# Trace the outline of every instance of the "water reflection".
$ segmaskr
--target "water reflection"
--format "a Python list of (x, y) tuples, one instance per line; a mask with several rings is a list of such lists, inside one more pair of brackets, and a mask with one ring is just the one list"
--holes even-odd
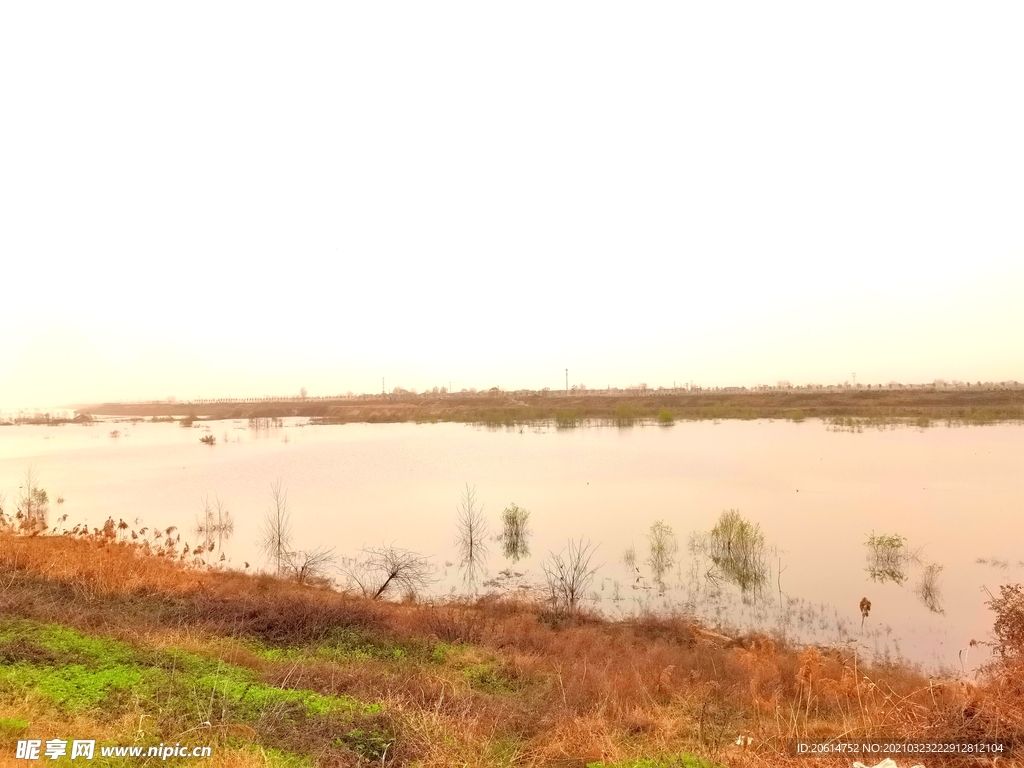
[(945, 611), (941, 604), (941, 594), (938, 579), (943, 569), (942, 565), (931, 563), (925, 567), (920, 581), (916, 587), (915, 592), (921, 602), (933, 613), (944, 614)]
[[(201, 446), (198, 433), (168, 423), (115, 424), (105, 420), (78, 429), (25, 426), (0, 429), (0, 491), (7, 492), (6, 514), (14, 519), (27, 463), (40, 467), (52, 512), (62, 494), (68, 500), (59, 510), (91, 531), (108, 517), (180, 524), (195, 548), (209, 542), (191, 535), (198, 515), (206, 523), (202, 496), (225, 498), (235, 524), (223, 567), (256, 561), (267, 482), (281, 476), (303, 501), (294, 516), (295, 549), (309, 551), (322, 544), (352, 555), (368, 542), (391, 542), (453, 564), (437, 592), (466, 591), (454, 542), (452, 507), (466, 478), (477, 479), (480, 501), (497, 505), (487, 543), (508, 558), (484, 578), (541, 585), (543, 556), (564, 546), (568, 535), (584, 534), (610, 548), (616, 562), (632, 540), (629, 556), (602, 569), (595, 584), (604, 611), (623, 615), (664, 606), (701, 615), (713, 626), (765, 629), (777, 625), (810, 640), (852, 636), (862, 643), (876, 642), (882, 655), (902, 636), (920, 662), (965, 645), (956, 633), (979, 635), (989, 629), (977, 617), (981, 583), (1011, 577), (1022, 557), (1016, 538), (1006, 536), (1024, 499), (1018, 468), (1024, 429), (1009, 426), (918, 432), (906, 429), (850, 435), (826, 432), (820, 423), (737, 422), (678, 424), (672, 430), (527, 428), (522, 435), (454, 425), (356, 425), (302, 428), (300, 420), (241, 419), (228, 423), (195, 422), (193, 428), (212, 426), (217, 445)], [(678, 534), (698, 530), (695, 555), (680, 550), (658, 586), (648, 533), (657, 518)], [(736, 506), (765, 528), (761, 559), (736, 547), (717, 513)], [(907, 535), (910, 549), (927, 540), (930, 558), (945, 565), (939, 575), (882, 547), (864, 547), (871, 530)], [(513, 497), (532, 513), (520, 558), (501, 511)], [(858, 601), (866, 594), (875, 604), (861, 634)], [(816, 602), (790, 601), (789, 595), (813, 596)], [(777, 562), (774, 545), (785, 547), (784, 563)], [(974, 565), (975, 555), (986, 555), (984, 567)], [(841, 608), (820, 608), (821, 599)], [(166, 535), (149, 543), (164, 547)]]

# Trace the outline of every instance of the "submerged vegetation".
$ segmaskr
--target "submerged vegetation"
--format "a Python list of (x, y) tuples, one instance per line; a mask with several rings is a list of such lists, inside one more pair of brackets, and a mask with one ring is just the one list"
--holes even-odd
[(646, 563), (650, 568), (655, 581), (663, 592), (665, 588), (664, 577), (677, 564), (675, 559), (678, 548), (678, 541), (672, 528), (662, 520), (653, 523), (647, 535), (649, 546), (649, 553)]
[(940, 614), (944, 613), (941, 602), (941, 594), (939, 582), (939, 577), (943, 569), (942, 565), (932, 563), (925, 566), (920, 580), (915, 590), (920, 601), (932, 612)]
[(501, 542), (505, 558), (515, 563), (528, 557), (530, 553), (529, 544), (530, 531), (528, 527), (530, 512), (513, 503), (502, 511), (502, 532), (499, 537)]
[(871, 580), (883, 584), (889, 580), (901, 586), (907, 579), (907, 570), (912, 563), (920, 563), (919, 552), (909, 551), (905, 537), (895, 534), (890, 535), (872, 533), (867, 540), (868, 562), (866, 570)]
[(759, 525), (746, 520), (737, 510), (729, 510), (722, 513), (710, 533), (697, 533), (691, 539), (690, 548), (693, 553), (703, 555), (710, 559), (715, 567), (707, 572), (707, 578), (712, 581), (724, 581), (738, 587), (743, 595), (757, 595), (765, 588), (768, 578), (767, 546)]
[[(859, 738), (1024, 739), (1024, 593), (1019, 585), (1005, 585), (989, 604), (995, 616), (993, 662), (975, 679), (943, 673), (929, 678), (897, 662), (867, 663), (861, 645), (797, 646), (778, 633), (721, 634), (679, 611), (641, 610), (624, 620), (612, 621), (593, 610), (599, 583), (595, 544), (580, 536), (543, 559), (544, 595), (430, 598), (435, 569), (428, 557), (392, 545), (368, 549), (341, 564), (341, 585), (324, 578), (330, 553), (294, 550), (288, 494), (280, 481), (272, 485), (262, 544), (272, 573), (244, 574), (195, 554), (221, 551), (234, 532), (232, 516), (221, 499), (204, 499), (195, 527), (200, 543), (191, 552), (173, 527), (135, 529), (111, 518), (100, 528), (46, 526), (48, 496), (32, 471), (21, 487), (15, 514), (0, 513), (0, 749), (19, 739), (75, 735), (108, 744), (194, 743), (213, 746), (217, 765), (268, 766), (546, 766), (555, 765), (639, 767), (809, 765), (789, 755), (789, 740), (798, 736)], [(760, 526), (729, 509), (705, 532), (691, 537), (691, 551), (707, 562), (706, 582), (734, 584), (744, 595), (759, 595), (767, 584), (768, 550)], [(661, 588), (679, 565), (676, 532), (660, 519), (649, 527), (644, 562), (631, 546), (623, 559), (640, 583), (642, 566)], [(487, 528), (474, 488), (467, 485), (459, 509), (461, 553), (479, 559)], [(502, 512), (502, 551), (526, 557), (529, 513), (514, 503)], [(906, 561), (906, 539), (889, 533), (871, 537), (883, 563)], [(939, 565), (926, 565), (917, 588), (921, 599), (938, 601)], [(780, 593), (780, 608), (803, 615), (806, 607)], [(864, 597), (859, 609), (866, 620), (872, 604)]]
[[(423, 563), (422, 558), (387, 550), (377, 551), (376, 587), (339, 591), (266, 574), (250, 575), (172, 558), (173, 529), (160, 529), (161, 551), (144, 546), (113, 525), (106, 531), (21, 536), (11, 524), (0, 533), (0, 748), (13, 748), (14, 740), (74, 736), (109, 744), (150, 746), (161, 742), (211, 745), (217, 765), (266, 766), (614, 766), (618, 767), (811, 765), (788, 754), (789, 739), (799, 737), (975, 739), (1024, 739), (1024, 602), (1020, 586), (1004, 588), (990, 604), (996, 617), (995, 661), (978, 679), (925, 676), (897, 664), (869, 665), (854, 647), (793, 647), (761, 633), (729, 639), (679, 615), (642, 614), (621, 622), (604, 619), (587, 611), (594, 546), (580, 539), (548, 558), (550, 581), (562, 610), (531, 601), (490, 598), (391, 602), (379, 598), (406, 594), (399, 583)], [(726, 556), (758, 539), (754, 525), (733, 516), (715, 526)]]

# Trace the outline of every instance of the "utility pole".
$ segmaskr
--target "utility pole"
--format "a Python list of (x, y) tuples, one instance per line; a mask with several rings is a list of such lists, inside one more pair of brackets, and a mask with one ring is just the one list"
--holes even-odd
[(566, 367), (565, 371), (566, 375), (566, 392), (568, 393), (569, 388), (568, 383), (568, 370)]
[(385, 380), (383, 376), (382, 379), (382, 395), (386, 395)]

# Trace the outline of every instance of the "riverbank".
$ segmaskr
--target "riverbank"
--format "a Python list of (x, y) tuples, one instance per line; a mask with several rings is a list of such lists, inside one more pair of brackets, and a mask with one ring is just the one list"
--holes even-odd
[(17, 739), (86, 738), (109, 744), (148, 746), (162, 742), (212, 746), (212, 765), (605, 766), (848, 765), (850, 761), (794, 759), (787, 755), (793, 737), (955, 738), (1024, 738), (1024, 685), (1020, 676), (992, 670), (977, 681), (930, 677), (903, 665), (867, 666), (852, 648), (794, 648), (765, 635), (724, 638), (681, 616), (609, 621), (583, 613), (572, 616), (554, 613), (543, 604), (491, 599), (425, 603), (380, 601), (275, 577), (184, 565), (169, 545), (142, 548), (113, 528), (90, 535), (29, 537), (0, 532), (0, 751), (11, 756)]
[(983, 424), (1008, 421), (1024, 421), (1024, 387), (1004, 387), (961, 389), (938, 388), (753, 391), (719, 391), (651, 390), (644, 393), (614, 393), (599, 391), (576, 393), (486, 391), (477, 393), (372, 395), (332, 398), (115, 403), (81, 406), (77, 411), (79, 417), (104, 416), (150, 419), (247, 419), (305, 417), (317, 423), (463, 422), (507, 426), (549, 421), (563, 427), (581, 426), (589, 421), (627, 426), (646, 422), (668, 425), (677, 420), (746, 419), (826, 419), (846, 426), (907, 423), (924, 426), (934, 423)]

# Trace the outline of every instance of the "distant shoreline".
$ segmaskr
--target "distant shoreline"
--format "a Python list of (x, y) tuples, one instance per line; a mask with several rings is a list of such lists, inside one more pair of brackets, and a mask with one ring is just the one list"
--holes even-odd
[(676, 421), (734, 419), (784, 419), (796, 421), (812, 418), (869, 425), (876, 424), (951, 422), (971, 425), (1024, 420), (1024, 388), (953, 390), (933, 388), (826, 391), (806, 390), (725, 392), (721, 391), (651, 390), (644, 393), (610, 393), (594, 391), (572, 393), (491, 391), (474, 393), (366, 395), (336, 398), (221, 400), (174, 402), (108, 403), (79, 407), (76, 418), (80, 420), (90, 416), (209, 420), (304, 417), (320, 424), (430, 422), (476, 423), (497, 426), (549, 422), (565, 427), (579, 426), (589, 421), (621, 425), (650, 422), (668, 425)]

